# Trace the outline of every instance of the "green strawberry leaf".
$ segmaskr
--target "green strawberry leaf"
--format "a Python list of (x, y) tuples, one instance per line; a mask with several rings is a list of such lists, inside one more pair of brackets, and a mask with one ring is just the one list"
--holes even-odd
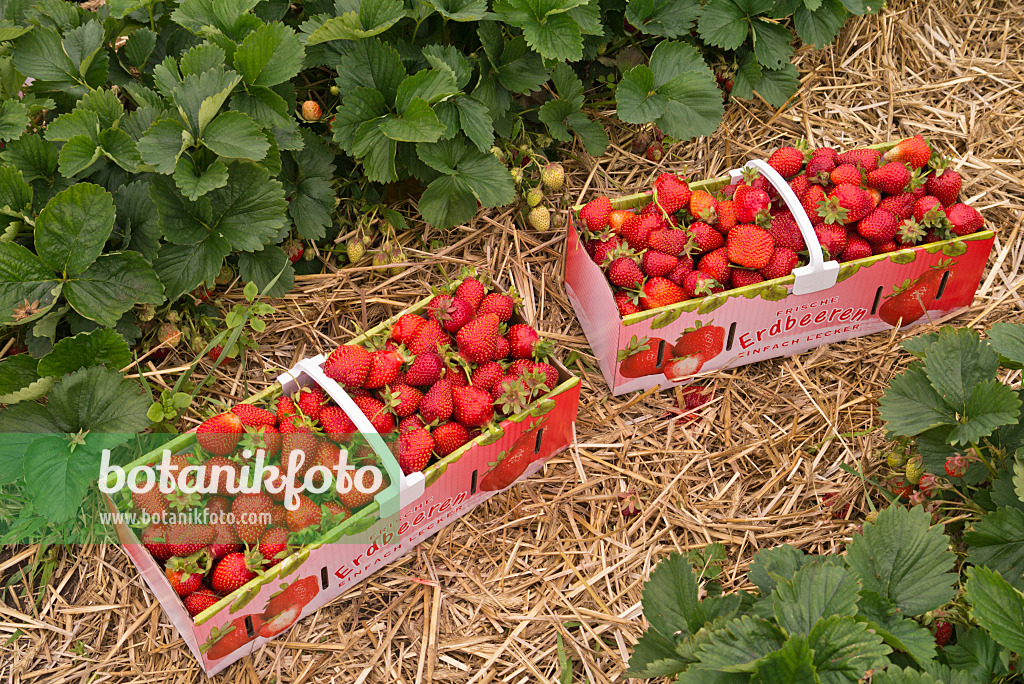
[(709, 670), (731, 673), (754, 673), (762, 658), (782, 647), (785, 641), (784, 633), (771, 622), (745, 615), (729, 621), (719, 630), (712, 633), (710, 642), (702, 646), (698, 652), (700, 671)]
[(363, 0), (359, 2), (345, 1), (338, 3), (339, 10), (343, 8), (347, 10), (335, 17), (330, 18), (307, 38), (306, 45), (314, 45), (334, 40), (361, 40), (383, 33), (405, 16), (402, 0)]
[(798, 69), (792, 64), (787, 62), (778, 70), (762, 70), (762, 77), (755, 90), (768, 104), (774, 107), (781, 107), (789, 101), (796, 93), (800, 85)]
[(479, 21), (488, 15), (486, 0), (428, 0), (427, 4), (444, 17), (449, 20), (460, 22)]
[(1014, 364), (1018, 367), (1024, 366), (1024, 324), (1000, 322), (993, 325), (989, 330), (988, 335), (990, 343), (1000, 356), (1000, 365)]
[(19, 100), (7, 99), (0, 103), (0, 141), (10, 141), (19, 138), (27, 129), (29, 122), (29, 114), (28, 107)]
[(38, 372), (40, 376), (54, 376), (59, 377), (85, 367), (101, 364), (116, 370), (131, 364), (132, 355), (128, 345), (120, 334), (110, 328), (100, 328), (95, 330), (59, 340), (48, 354), (38, 361)]
[(529, 0), (496, 0), (491, 8), (506, 23), (522, 28), (526, 42), (543, 58), (556, 61), (577, 61), (583, 58), (583, 45), (581, 25), (567, 13), (570, 9), (586, 4), (586, 0), (556, 0), (545, 3), (536, 3)]
[(161, 304), (164, 300), (164, 288), (150, 264), (139, 253), (129, 252), (103, 254), (84, 272), (66, 281), (63, 292), (68, 302), (79, 314), (102, 325), (114, 327), (122, 315), (138, 303)]
[(941, 330), (938, 339), (930, 348), (924, 362), (924, 370), (936, 392), (961, 415), (967, 413), (967, 405), (973, 391), (979, 383), (994, 378), (998, 367), (998, 354), (987, 342), (983, 342), (973, 329), (955, 329), (950, 327)]
[(856, 621), (863, 623), (880, 636), (885, 643), (896, 650), (906, 652), (920, 665), (924, 665), (934, 659), (936, 652), (935, 638), (931, 632), (912, 619), (907, 618), (898, 612), (895, 605), (873, 592), (863, 591), (857, 605)]
[(42, 437), (31, 443), (25, 453), (25, 488), (36, 510), (50, 522), (60, 522), (70, 519), (79, 509), (94, 476), (98, 461), (97, 454), (86, 454), (83, 449), (72, 450), (67, 439), (59, 434)]
[(779, 625), (789, 634), (807, 634), (822, 618), (855, 614), (859, 587), (858, 578), (844, 567), (833, 565), (812, 564), (804, 566), (797, 571), (791, 580), (780, 580), (772, 595), (774, 602), (774, 614)]
[(985, 566), (1000, 573), (1005, 580), (1019, 591), (1024, 590), (1024, 511), (1018, 508), (1003, 506), (978, 519), (964, 537), (968, 547), (968, 562), (978, 566)]
[(769, 654), (758, 662), (754, 671), (751, 681), (765, 684), (780, 682), (817, 681), (815, 666), (811, 651), (806, 638), (800, 635), (790, 636), (780, 649)]
[(993, 640), (1010, 650), (1019, 653), (1024, 652), (1024, 596), (993, 570), (985, 567), (972, 566), (966, 569), (968, 579), (966, 586), (967, 597), (971, 607), (970, 613), (979, 625), (988, 631)]
[[(294, 284), (294, 270), (283, 250), (275, 245), (268, 245), (258, 252), (242, 252), (238, 257), (239, 273), (244, 280), (255, 283), (265, 297), (275, 297), (282, 296), (291, 290)], [(273, 287), (269, 287), (271, 282), (275, 282)]]
[(806, 44), (816, 46), (820, 48), (830, 44), (834, 41), (848, 16), (848, 12), (839, 0), (814, 0), (819, 6), (813, 7), (807, 2), (797, 6), (793, 12), (793, 24), (798, 36)]
[(41, 397), (53, 386), (54, 378), (41, 377), (37, 370), (38, 360), (27, 354), (16, 354), (0, 360), (0, 403), (9, 404), (14, 404), (20, 401), (29, 401)]
[(688, 34), (701, 13), (700, 3), (692, 0), (634, 0), (626, 4), (625, 18), (632, 25), (645, 34), (662, 36), (668, 38), (677, 38)]
[(898, 507), (888, 507), (881, 511), (875, 523), (864, 523), (862, 534), (855, 535), (847, 548), (848, 566), (860, 577), (863, 588), (893, 602), (905, 615), (916, 615), (939, 608), (952, 598), (954, 591), (952, 585), (956, 577), (952, 572), (955, 557), (949, 550), (949, 541), (940, 527), (931, 527), (931, 515), (919, 507), (910, 510)]
[(957, 424), (957, 419), (954, 411), (935, 390), (930, 382), (922, 364), (917, 362), (909, 366), (903, 375), (894, 377), (879, 403), (879, 412), (890, 434), (902, 436), (915, 436), (938, 426)]
[(302, 66), (304, 51), (298, 36), (288, 25), (278, 22), (261, 26), (246, 36), (234, 53), (233, 65), (247, 85), (271, 87), (288, 81), (298, 73)]
[(54, 196), (41, 211), (36, 221), (35, 234), (35, 246), (41, 260), (52, 269), (66, 275), (74, 276), (83, 272), (100, 255), (113, 227), (115, 213), (112, 196), (102, 187), (88, 183), (78, 183)]
[(961, 417), (961, 421), (948, 435), (949, 443), (964, 445), (977, 442), (993, 433), (996, 428), (1006, 425), (1015, 425), (1019, 421), (1021, 401), (1016, 392), (994, 378), (980, 383), (974, 387), (968, 402), (965, 413)]
[(629, 669), (626, 675), (630, 677), (649, 678), (670, 676), (683, 672), (691, 663), (678, 657), (675, 648), (677, 643), (670, 637), (664, 636), (655, 630), (651, 629), (643, 633), (633, 648), (633, 652), (629, 661)]
[(942, 684), (941, 681), (926, 673), (917, 671), (910, 667), (901, 670), (897, 665), (889, 665), (888, 669), (876, 671), (871, 678), (872, 684)]

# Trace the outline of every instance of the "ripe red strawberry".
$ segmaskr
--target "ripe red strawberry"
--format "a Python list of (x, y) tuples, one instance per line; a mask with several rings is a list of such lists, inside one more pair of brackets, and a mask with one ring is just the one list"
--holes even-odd
[(545, 362), (535, 362), (532, 371), (543, 376), (543, 385), (547, 392), (553, 389), (559, 384), (559, 377), (558, 370), (550, 364)]
[(531, 397), (531, 391), (525, 380), (518, 375), (509, 375), (502, 378), (490, 392), (490, 396), (496, 409), (504, 415), (512, 415), (525, 409), (529, 404)]
[(369, 373), (371, 362), (371, 353), (359, 345), (340, 345), (333, 351), (324, 362), (323, 371), (327, 376), (347, 388), (357, 388), (362, 387)]
[(272, 427), (276, 426), (277, 420), (275, 415), (268, 410), (249, 404), (240, 403), (231, 408), (231, 412), (238, 416), (244, 426), (257, 427), (268, 426)]
[(651, 232), (664, 229), (663, 222), (660, 217), (652, 214), (636, 215), (626, 220), (621, 228), (621, 235), (631, 249), (639, 251), (648, 247)]
[(895, 327), (898, 325), (907, 326), (924, 316), (938, 291), (942, 276), (948, 269), (931, 268), (915, 281), (907, 281), (899, 287), (895, 288), (893, 293), (887, 297), (878, 310), (879, 317), (885, 322)]
[(485, 390), (471, 386), (466, 387), (453, 387), (454, 418), (465, 427), (474, 427), (482, 425), (491, 419), (493, 415), (493, 409), (490, 396)]
[(200, 570), (195, 568), (193, 563), (191, 568), (186, 563), (179, 564), (175, 561), (184, 561), (184, 559), (176, 559), (172, 558), (168, 563), (165, 569), (165, 574), (173, 590), (181, 597), (186, 597), (201, 587), (203, 574)]
[(823, 203), (827, 201), (827, 195), (823, 187), (819, 185), (811, 185), (800, 199), (802, 208), (810, 219), (813, 224), (820, 215), (820, 211)]
[(810, 188), (810, 182), (805, 172), (798, 175), (790, 180), (788, 184), (798, 199)]
[(860, 169), (852, 164), (840, 164), (830, 173), (830, 180), (833, 185), (846, 184), (861, 185), (863, 181)]
[(897, 230), (898, 222), (894, 215), (883, 209), (876, 209), (856, 224), (857, 232), (866, 240), (873, 245), (885, 243), (893, 240)]
[(655, 277), (648, 280), (641, 288), (640, 300), (642, 307), (646, 310), (657, 308), (674, 304), (687, 299), (684, 289), (665, 278)]
[(633, 337), (627, 347), (618, 352), (617, 357), (619, 364), (619, 374), (626, 378), (636, 378), (661, 373), (665, 366), (672, 360), (672, 346), (668, 344), (662, 338), (639, 338)]
[(739, 268), (732, 269), (729, 283), (733, 288), (737, 288), (764, 282), (765, 278), (757, 271), (750, 270)]
[(767, 179), (757, 171), (754, 171), (749, 174), (749, 179), (747, 182), (750, 188), (760, 190), (766, 193), (770, 199), (774, 199), (777, 195), (777, 191), (775, 189)]
[(533, 358), (534, 350), (540, 340), (540, 336), (532, 326), (525, 324), (517, 324), (510, 327), (505, 337), (509, 341), (511, 357), (517, 359)]
[(957, 478), (963, 477), (969, 465), (969, 461), (968, 457), (962, 454), (956, 454), (947, 458), (944, 464), (944, 469), (948, 477)]
[(234, 499), (231, 511), (234, 519), (235, 531), (239, 539), (246, 544), (256, 544), (269, 523), (275, 503), (268, 494), (263, 492), (241, 493)]
[(334, 406), (327, 406), (322, 409), (320, 417), (320, 423), (326, 436), (331, 440), (335, 442), (347, 441), (353, 435), (357, 432), (357, 428), (351, 420), (340, 407)]
[(322, 513), (319, 506), (305, 495), (299, 493), (298, 498), (298, 505), (294, 510), (290, 509), (286, 513), (287, 527), (293, 532), (299, 532), (309, 527), (319, 525), (322, 519)]
[(172, 524), (166, 526), (165, 535), (165, 542), (168, 550), (172, 556), (185, 557), (200, 551), (214, 539), (215, 531), (211, 525), (185, 524)]
[(620, 317), (624, 317), (642, 311), (636, 300), (635, 294), (620, 290), (614, 293), (614, 298)]
[(226, 455), (234, 451), (244, 431), (242, 422), (237, 415), (229, 412), (209, 418), (202, 422), (197, 430), (197, 441), (202, 448), (213, 455)]
[(723, 199), (718, 201), (717, 209), (718, 215), (718, 221), (715, 226), (721, 234), (726, 234), (734, 227), (738, 224), (736, 214), (734, 201), (730, 199)]
[(280, 246), (288, 259), (293, 264), (297, 262), (304, 256), (305, 250), (303, 243), (297, 240), (289, 239)]
[(722, 291), (724, 289), (722, 285), (711, 276), (703, 271), (696, 270), (691, 272), (685, 277), (682, 285), (684, 296), (682, 299), (700, 297)]
[[(350, 517), (352, 512), (340, 504), (332, 501), (329, 501), (322, 504), (323, 507), (327, 509), (327, 513), (332, 517), (337, 518), (336, 520), (329, 521), (332, 528)], [(328, 522), (326, 518), (323, 524)]]
[(777, 247), (784, 247), (797, 252), (806, 250), (806, 244), (793, 215), (788, 211), (774, 215), (769, 225), (764, 228), (771, 236)]
[(837, 165), (837, 160), (825, 155), (813, 155), (806, 165), (806, 175), (809, 183), (813, 186), (823, 186), (827, 185), (831, 182), (830, 175)]
[[(676, 284), (682, 286), (683, 281), (688, 274), (694, 270), (694, 266), (693, 259), (688, 256), (681, 256), (675, 268), (668, 274), (665, 277)], [(618, 304), (618, 292), (616, 294), (616, 300)], [(622, 309), (622, 305), (620, 305), (620, 313)], [(636, 310), (642, 310), (638, 306)]]
[(872, 247), (868, 242), (858, 235), (854, 234), (850, 234), (847, 238), (847, 242), (845, 247), (840, 256), (840, 261), (846, 262), (868, 257), (872, 255)]
[(353, 396), (352, 400), (369, 420), (373, 428), (380, 434), (387, 434), (392, 432), (395, 428), (395, 418), (385, 407), (381, 401), (371, 396)]
[(477, 309), (486, 294), (484, 286), (480, 281), (472, 277), (468, 277), (462, 281), (455, 292), (455, 297), (468, 303), (474, 312)]
[(408, 346), (412, 341), (419, 328), (427, 321), (419, 315), (410, 313), (400, 316), (392, 327), (391, 334), (391, 339), (399, 344), (404, 344)]
[(625, 288), (635, 288), (639, 286), (643, 279), (645, 274), (641, 266), (637, 264), (634, 257), (621, 256), (613, 260), (608, 267), (608, 277), (610, 282), (614, 285)]
[(799, 258), (797, 254), (790, 249), (783, 247), (776, 248), (769, 261), (760, 271), (766, 280), (785, 277), (791, 274), (793, 270), (799, 263)]
[(472, 384), (489, 392), (504, 376), (504, 370), (501, 365), (494, 361), (488, 361), (476, 368), (472, 373)]
[(205, 553), (212, 559), (219, 559), (230, 553), (240, 551), (242, 547), (232, 525), (228, 523), (231, 503), (224, 497), (216, 497), (225, 501), (225, 511), (213, 520), (220, 520), (212, 524), (214, 535), (212, 540), (205, 548)]
[(936, 220), (943, 215), (943, 207), (939, 199), (929, 194), (917, 199), (914, 205), (913, 212), (913, 216), (918, 222), (927, 223), (934, 226)]
[(424, 428), (413, 430), (399, 435), (399, 450), (398, 461), (403, 473), (408, 474), (422, 471), (429, 461), (435, 445), (434, 440), (429, 431)]
[(829, 223), (822, 223), (814, 227), (815, 233), (821, 246), (826, 250), (828, 258), (836, 258), (843, 252), (847, 244), (847, 231), (842, 225)]
[(415, 414), (402, 419), (399, 423), (398, 430), (399, 434), (426, 426), (426, 424), (423, 419), (419, 414)]
[[(205, 476), (203, 485), (215, 490), (218, 495), (233, 495), (238, 492), (239, 480), (239, 468), (237, 463), (224, 456), (214, 456), (203, 463)], [(229, 486), (235, 487), (235, 493), (229, 492)]]
[(953, 626), (944, 620), (937, 620), (934, 625), (934, 633), (936, 645), (941, 648), (947, 644), (952, 637), (953, 633)]
[(646, 150), (645, 155), (647, 159), (653, 162), (658, 162), (662, 159), (664, 152), (663, 145), (659, 142), (656, 141), (651, 143)]
[[(845, 211), (845, 215), (839, 213), (838, 218), (844, 223), (849, 224), (858, 222), (874, 210), (875, 204), (869, 195), (863, 188), (850, 184), (844, 184), (835, 186), (829, 194), (829, 198), (835, 198), (840, 209)], [(819, 216), (826, 216), (821, 213), (823, 209), (819, 208)]]
[(170, 511), (169, 505), (167, 500), (155, 484), (146, 492), (132, 492), (131, 497), (135, 508), (153, 518), (160, 519)]
[(417, 355), (415, 359), (406, 372), (405, 379), (407, 384), (419, 387), (431, 386), (439, 380), (445, 368), (443, 359), (437, 354), (433, 352), (427, 352)]
[(911, 173), (904, 164), (896, 162), (890, 162), (867, 174), (867, 181), (869, 186), (889, 195), (902, 193), (911, 180)]
[(617, 236), (613, 236), (606, 241), (598, 242), (595, 246), (594, 253), (592, 257), (594, 262), (600, 266), (605, 267), (610, 258), (614, 258), (614, 254), (619, 250), (623, 243)]
[(729, 261), (740, 266), (756, 269), (763, 268), (769, 261), (775, 248), (773, 239), (766, 230), (755, 225), (742, 224), (735, 227), (728, 235), (726, 244)]
[(915, 169), (923, 168), (931, 158), (931, 148), (921, 135), (916, 135), (911, 138), (902, 140), (884, 154), (885, 161), (908, 164)]
[(409, 385), (402, 383), (394, 383), (385, 392), (386, 405), (392, 410), (397, 417), (403, 418), (413, 414), (418, 410), (424, 396), (423, 392)]
[(622, 224), (634, 213), (628, 210), (612, 210), (609, 215), (609, 222), (608, 227), (613, 233), (617, 234), (620, 232)]
[(398, 376), (404, 361), (402, 356), (398, 351), (384, 349), (371, 352), (371, 362), (370, 371), (363, 385), (367, 389), (379, 388), (392, 383)]
[(754, 222), (762, 212), (767, 212), (771, 204), (771, 199), (766, 191), (746, 186), (740, 186), (737, 190), (735, 200), (737, 222), (741, 224), (749, 224)]
[(297, 415), (297, 410), (291, 398), (287, 396), (279, 396), (276, 402), (276, 418), (279, 425), (286, 420), (288, 417)]
[(453, 386), (465, 386), (469, 384), (469, 379), (466, 374), (466, 370), (460, 366), (448, 366), (443, 374), (442, 378), (448, 380)]
[(710, 325), (702, 325), (698, 322), (696, 326), (683, 331), (673, 348), (675, 357), (700, 356), (705, 362), (719, 355), (723, 350), (725, 335), (725, 329), (720, 326)]
[(691, 197), (691, 192), (686, 180), (678, 177), (671, 173), (661, 173), (653, 183), (657, 203), (667, 214), (672, 214), (688, 205)]
[(476, 314), (478, 318), (490, 313), (495, 314), (500, 322), (507, 322), (510, 318), (514, 310), (514, 301), (512, 297), (506, 294), (498, 292), (494, 292), (485, 296), (477, 310)]
[(697, 269), (709, 274), (716, 280), (721, 283), (728, 282), (730, 278), (732, 270), (727, 252), (727, 248), (722, 247), (705, 254), (700, 260), (697, 265)]
[(926, 229), (911, 216), (905, 220), (899, 221), (894, 239), (898, 245), (905, 246), (917, 244), (923, 241), (926, 235)]
[(238, 552), (223, 557), (215, 567), (211, 576), (211, 587), (216, 591), (226, 595), (238, 589), (257, 575), (250, 566), (249, 561), (244, 553)]
[(928, 195), (938, 198), (944, 207), (948, 207), (956, 202), (962, 185), (962, 179), (959, 173), (951, 169), (943, 169), (945, 170), (936, 171), (928, 176), (924, 186)]
[(487, 313), (475, 319), (457, 332), (457, 343), (460, 354), (467, 360), (473, 363), (482, 363), (492, 359), (495, 349), (495, 342), (498, 335), (499, 317), (492, 313)]
[(913, 208), (917, 199), (913, 193), (901, 193), (895, 195), (885, 196), (881, 201), (878, 208), (888, 211), (901, 220), (909, 218), (913, 215)]
[(691, 216), (710, 225), (715, 225), (718, 221), (717, 202), (712, 194), (704, 190), (697, 190), (692, 192), (690, 197), (688, 210)]
[[(641, 268), (644, 274), (648, 276), (663, 276), (670, 272), (678, 263), (678, 257), (649, 249), (643, 253), (641, 260)], [(636, 283), (631, 285), (623, 285), (623, 287), (636, 287)]]
[(781, 175), (785, 178), (789, 179), (797, 175), (802, 169), (805, 159), (804, 153), (800, 150), (794, 147), (781, 147), (771, 154), (768, 160), (768, 164)]
[(699, 221), (690, 224), (687, 229), (697, 246), (697, 250), (701, 252), (705, 252), (720, 248), (725, 244), (725, 239), (722, 234), (709, 225)]
[(600, 196), (586, 204), (580, 211), (580, 219), (583, 227), (593, 233), (601, 230), (608, 225), (609, 215), (612, 209), (610, 201), (606, 196)]
[(306, 416), (315, 420), (319, 418), (321, 410), (327, 400), (327, 396), (320, 387), (316, 386), (304, 387), (300, 389), (297, 395), (296, 404), (300, 412)]
[(468, 302), (449, 295), (442, 294), (434, 297), (428, 305), (428, 313), (430, 318), (440, 323), (447, 332), (452, 333), (456, 332), (473, 318), (474, 308)]
[(417, 330), (412, 339), (407, 345), (409, 351), (414, 355), (418, 355), (427, 352), (436, 352), (443, 345), (450, 344), (450, 337), (440, 324), (434, 320), (428, 320)]
[(974, 208), (962, 203), (958, 203), (945, 208), (945, 213), (953, 233), (958, 236), (962, 236), (974, 233), (982, 229), (984, 224), (983, 216)]
[(449, 455), (468, 442), (470, 438), (466, 427), (456, 422), (445, 422), (433, 429), (434, 450), (439, 456), (444, 457)]
[(689, 241), (689, 234), (686, 230), (668, 229), (651, 232), (648, 237), (648, 248), (673, 256), (678, 256), (685, 251)]
[(894, 241), (888, 241), (883, 243), (872, 245), (872, 253), (876, 255), (898, 251), (901, 247)]
[(143, 545), (150, 554), (155, 558), (162, 561), (170, 558), (174, 555), (166, 545), (166, 526), (161, 523), (153, 523), (144, 529), (140, 536)]
[(877, 168), (882, 155), (878, 150), (864, 148), (860, 149), (849, 150), (838, 155), (837, 164), (850, 164), (861, 167), (867, 172), (871, 172)]
[(312, 100), (305, 100), (301, 106), (301, 115), (304, 121), (309, 122), (315, 122), (320, 120), (322, 115), (321, 109), (318, 103)]
[(262, 558), (266, 567), (272, 567), (277, 564), (287, 556), (288, 552), (288, 546), (289, 534), (288, 530), (277, 527), (268, 529), (261, 535), (257, 549), (258, 552)]
[(190, 616), (194, 617), (217, 603), (221, 597), (210, 589), (200, 586), (201, 587), (184, 597), (183, 602)]
[(427, 423), (439, 422), (448, 420), (452, 414), (454, 409), (452, 394), (452, 385), (450, 381), (442, 379), (432, 386), (426, 393), (419, 407), (420, 414)]

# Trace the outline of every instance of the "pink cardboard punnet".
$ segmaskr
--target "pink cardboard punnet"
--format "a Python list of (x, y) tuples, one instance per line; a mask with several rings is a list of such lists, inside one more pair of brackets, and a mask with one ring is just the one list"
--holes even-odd
[[(760, 160), (747, 165), (758, 169), (776, 187), (797, 220), (812, 260), (789, 276), (621, 317), (608, 279), (584, 249), (573, 215), (569, 220), (565, 260), (566, 291), (613, 395), (689, 382), (699, 373), (740, 366), (765, 359), (795, 355), (820, 345), (893, 329), (880, 315), (897, 290), (925, 281), (934, 283), (934, 296), (926, 304), (927, 314), (903, 327), (930, 322), (971, 304), (995, 239), (991, 230), (844, 263), (824, 260), (812, 226), (786, 182)], [(709, 326), (722, 342), (720, 351), (710, 359), (683, 355), (686, 335)], [(623, 374), (622, 362), (638, 349), (655, 351), (654, 367), (660, 369), (648, 375)], [(610, 200), (614, 209), (639, 208), (651, 202), (651, 194), (638, 194)], [(739, 179), (740, 169), (729, 176), (690, 184), (690, 188), (714, 191)], [(896, 143), (873, 146), (884, 151)]]
[[(352, 419), (383, 460), (391, 485), (375, 496), (375, 500), (314, 542), (306, 545), (193, 619), (173, 590), (158, 563), (141, 544), (134, 530), (121, 522), (116, 533), (144, 579), (207, 675), (213, 675), (289, 629), (293, 623), (338, 597), (355, 584), (394, 561), (492, 496), (486, 476), (495, 463), (514, 448), (526, 446), (534, 453), (520, 480), (538, 471), (549, 457), (567, 448), (572, 440), (580, 393), (580, 381), (556, 361), (551, 361), (559, 373), (559, 384), (520, 413), (503, 421), (497, 431), (488, 432), (421, 472), (403, 475), (395, 459), (339, 385), (322, 374), (323, 355), (300, 362), (274, 385), (246, 401), (267, 401), (316, 381)], [(174, 453), (185, 451), (196, 441), (192, 431), (164, 445)], [(429, 297), (353, 341), (357, 343), (385, 328), (403, 314), (421, 310), (429, 301)], [(160, 461), (161, 450), (148, 453), (129, 467)], [(115, 512), (115, 503), (107, 496), (107, 505)]]

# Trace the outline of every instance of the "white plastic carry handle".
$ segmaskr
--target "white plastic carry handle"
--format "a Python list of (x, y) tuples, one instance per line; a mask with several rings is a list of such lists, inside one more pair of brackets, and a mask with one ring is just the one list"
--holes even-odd
[(404, 475), (394, 457), (384, 441), (363, 413), (339, 384), (324, 373), (321, 368), (326, 356), (319, 356), (301, 360), (289, 371), (277, 377), (285, 394), (290, 394), (301, 388), (300, 376), (305, 375), (318, 384), (336, 403), (346, 414), (366, 439), (371, 448), (376, 452), (389, 475), (392, 484), (397, 483), (399, 487), (390, 486), (376, 495), (375, 499), (379, 505), (381, 520), (397, 515), (404, 508), (421, 497), (425, 489), (425, 476), (420, 472)]
[(793, 270), (794, 280), (792, 294), (803, 295), (827, 289), (836, 284), (841, 266), (837, 261), (824, 261), (820, 244), (814, 231), (812, 223), (803, 208), (801, 203), (786, 180), (766, 162), (762, 160), (751, 160), (742, 168), (729, 172), (734, 185), (742, 178), (743, 169), (754, 168), (769, 181), (781, 197), (783, 201), (794, 217), (803, 238), (808, 248), (810, 264)]

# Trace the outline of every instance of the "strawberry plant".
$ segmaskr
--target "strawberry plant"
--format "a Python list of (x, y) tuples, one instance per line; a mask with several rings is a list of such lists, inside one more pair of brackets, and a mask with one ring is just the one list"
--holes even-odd
[[(747, 574), (757, 591), (723, 594), (716, 568), (704, 558), (674, 554), (657, 565), (644, 588), (642, 602), (649, 628), (635, 645), (627, 675), (646, 678), (676, 676), (675, 682), (856, 682), (870, 676), (872, 682), (975, 683), (1012, 680), (1024, 642), (1024, 596), (996, 571), (983, 567), (967, 567), (960, 592), (950, 540), (922, 508), (889, 507), (851, 539), (845, 555), (811, 556), (788, 545), (757, 552)], [(955, 597), (955, 602), (945, 611), (939, 611)]]

